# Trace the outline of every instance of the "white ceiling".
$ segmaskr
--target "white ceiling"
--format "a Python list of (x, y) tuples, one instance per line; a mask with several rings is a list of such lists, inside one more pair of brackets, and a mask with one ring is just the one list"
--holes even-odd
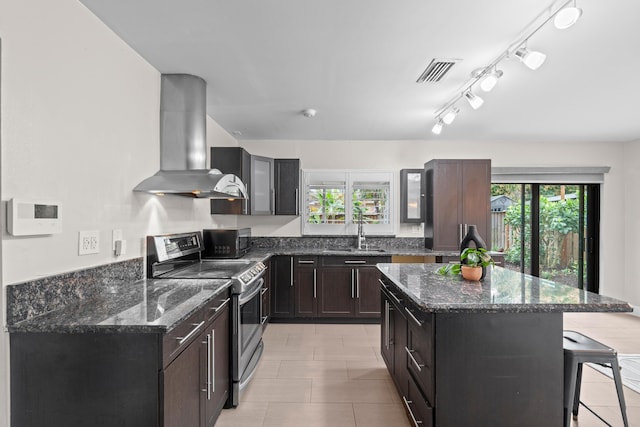
[[(555, 11), (565, 0), (550, 1), (476, 0), (161, 0), (79, 0), (161, 73), (190, 73), (204, 78), (208, 84), (207, 112), (218, 124), (241, 140), (467, 140), (490, 141), (627, 141), (640, 139), (640, 86), (633, 81), (640, 73), (640, 3), (636, 0), (577, 0), (584, 12), (578, 24), (566, 30), (557, 30), (550, 22), (529, 40), (528, 47), (547, 53), (547, 62), (534, 72), (512, 58), (499, 63), (505, 75), (493, 91), (483, 95), (486, 104), (476, 112), (462, 99), (460, 116), (438, 136), (431, 133), (435, 112), (460, 91), (474, 69), (485, 66), (501, 54), (553, 6)], [(415, 81), (433, 58), (462, 59), (440, 83), (419, 84)], [(311, 120), (300, 113), (305, 108), (317, 109), (317, 116)]]

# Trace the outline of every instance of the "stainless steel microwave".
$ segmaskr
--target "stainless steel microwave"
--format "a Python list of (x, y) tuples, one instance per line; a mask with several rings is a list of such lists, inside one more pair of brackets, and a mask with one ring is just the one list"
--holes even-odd
[(239, 258), (243, 256), (250, 250), (251, 244), (251, 228), (239, 228), (237, 229), (207, 229), (203, 230), (203, 237), (204, 249), (202, 253), (202, 258)]

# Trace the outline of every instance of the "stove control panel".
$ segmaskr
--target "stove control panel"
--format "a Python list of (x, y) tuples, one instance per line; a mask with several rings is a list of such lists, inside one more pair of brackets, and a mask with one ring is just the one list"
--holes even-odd
[(257, 263), (253, 265), (250, 269), (246, 271), (241, 275), (240, 274), (240, 278), (245, 284), (251, 281), (256, 277), (262, 274), (263, 271), (267, 269), (265, 264), (261, 262), (257, 262)]

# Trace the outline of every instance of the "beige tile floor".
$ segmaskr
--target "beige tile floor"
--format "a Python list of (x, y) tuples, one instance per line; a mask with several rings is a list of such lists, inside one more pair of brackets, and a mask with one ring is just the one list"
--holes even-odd
[[(403, 406), (380, 355), (380, 325), (274, 324), (270, 324), (264, 334), (265, 352), (253, 380), (241, 394), (239, 407), (223, 411), (215, 427), (403, 427), (411, 425), (406, 417)], [(565, 328), (580, 331), (617, 349), (619, 353), (640, 353), (640, 318), (626, 314), (583, 313), (565, 315)], [(587, 367), (584, 372), (582, 397), (585, 402), (614, 426), (622, 426), (613, 380)], [(640, 395), (625, 387), (625, 395), (630, 426), (640, 426)], [(579, 421), (572, 423), (574, 427), (605, 426), (602, 422), (581, 407)]]

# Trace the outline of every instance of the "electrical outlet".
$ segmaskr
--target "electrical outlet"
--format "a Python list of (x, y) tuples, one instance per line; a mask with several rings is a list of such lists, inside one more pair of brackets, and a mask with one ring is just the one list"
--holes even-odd
[(96, 254), (100, 252), (99, 247), (99, 230), (89, 230), (85, 231), (79, 231), (78, 250), (78, 255)]

